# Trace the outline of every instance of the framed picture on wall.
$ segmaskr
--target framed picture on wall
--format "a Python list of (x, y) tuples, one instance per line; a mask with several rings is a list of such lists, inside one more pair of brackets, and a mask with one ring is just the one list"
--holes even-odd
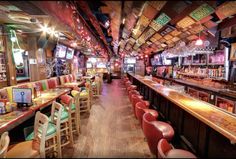
[(231, 46), (230, 59), (232, 61), (236, 61), (236, 43), (232, 43)]

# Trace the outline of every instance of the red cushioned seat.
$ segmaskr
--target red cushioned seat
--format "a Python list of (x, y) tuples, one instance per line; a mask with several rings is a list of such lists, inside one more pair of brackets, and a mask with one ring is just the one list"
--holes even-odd
[(174, 131), (170, 124), (160, 121), (156, 121), (156, 118), (150, 113), (144, 113), (142, 123), (143, 131), (148, 143), (149, 148), (152, 153), (156, 155), (157, 153), (157, 145), (160, 139), (164, 138), (168, 140), (169, 141), (173, 138), (174, 134)]
[(188, 151), (181, 149), (175, 149), (170, 145), (166, 139), (161, 139), (158, 143), (157, 150), (157, 154), (155, 155), (159, 158), (198, 158), (195, 155)]
[(131, 95), (132, 96), (133, 94), (140, 95), (140, 93), (136, 90), (130, 90), (128, 93), (129, 98), (132, 103)]
[(47, 81), (49, 90), (50, 89), (56, 88), (57, 84), (57, 83), (56, 79), (52, 78), (54, 79), (48, 79)]
[(131, 100), (134, 114), (137, 119), (135, 111), (135, 107), (136, 103), (140, 102), (144, 102), (146, 106), (147, 105), (149, 108), (149, 102), (148, 101), (144, 101), (143, 98), (143, 96), (135, 94), (131, 95)]
[(158, 112), (156, 110), (150, 109), (149, 110), (149, 105), (145, 104), (145, 101), (141, 102), (138, 102), (135, 106), (135, 110), (136, 116), (139, 121), (141, 125), (142, 128), (142, 122), (143, 114), (146, 113), (151, 113), (155, 118), (156, 120), (158, 117)]
[(127, 91), (134, 90), (138, 89), (136, 88), (138, 87), (134, 85), (130, 85), (127, 89)]

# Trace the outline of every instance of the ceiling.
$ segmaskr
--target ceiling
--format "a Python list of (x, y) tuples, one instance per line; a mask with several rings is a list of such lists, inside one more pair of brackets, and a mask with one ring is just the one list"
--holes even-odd
[[(178, 44), (182, 41), (189, 43), (195, 40), (200, 36), (203, 39), (213, 39), (218, 36), (217, 31), (236, 24), (236, 1), (227, 1), (223, 0), (213, 1), (101, 1), (96, 1), (7, 1), (0, 1), (0, 24), (5, 24), (16, 29), (18, 34), (35, 33), (41, 33), (41, 26), (46, 24), (58, 32), (60, 32), (59, 40), (69, 45), (73, 42), (77, 44), (77, 48), (81, 50), (87, 55), (108, 57), (125, 55), (134, 56), (145, 54), (152, 54), (172, 47)], [(212, 45), (216, 43), (212, 42)]]
[[(115, 54), (129, 55), (133, 56), (143, 54), (151, 54), (170, 48), (183, 41), (187, 43), (197, 40), (200, 34), (201, 39), (213, 39), (217, 36), (216, 32), (226, 27), (228, 22), (232, 24), (236, 24), (235, 18), (236, 10), (236, 1), (217, 1), (99, 1), (100, 5), (91, 1), (87, 2), (95, 15), (99, 14), (107, 17), (110, 22), (110, 26), (107, 30), (110, 32), (105, 34), (112, 37), (112, 42), (110, 43)], [(104, 23), (99, 16), (96, 16), (98, 21), (100, 21), (100, 25), (102, 28)], [(216, 43), (212, 42), (211, 44), (215, 47)], [(94, 11), (93, 3), (97, 9)]]

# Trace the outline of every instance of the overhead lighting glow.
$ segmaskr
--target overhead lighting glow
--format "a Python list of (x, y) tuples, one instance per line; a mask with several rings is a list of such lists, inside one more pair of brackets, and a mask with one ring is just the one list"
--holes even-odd
[(42, 26), (41, 25), (41, 30), (46, 33), (47, 31), (48, 33), (49, 29), (46, 25)]
[(196, 42), (195, 44), (196, 46), (200, 46), (203, 45), (203, 41), (199, 38)]
[(125, 24), (125, 20), (127, 19), (123, 18), (122, 23), (123, 24)]

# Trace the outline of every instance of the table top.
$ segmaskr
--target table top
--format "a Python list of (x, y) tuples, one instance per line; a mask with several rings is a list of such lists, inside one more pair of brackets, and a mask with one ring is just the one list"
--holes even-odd
[(90, 75), (88, 76), (84, 76), (81, 78), (86, 79), (91, 79), (95, 77), (94, 75)]
[(70, 92), (70, 89), (66, 88), (62, 89), (57, 88), (53, 89), (52, 89), (41, 92), (41, 93), (40, 97), (33, 99), (33, 105), (29, 107), (22, 109), (24, 108), (18, 108), (13, 111), (0, 116), (0, 134), (6, 131), (8, 131), (20, 124), (34, 115), (36, 111), (40, 109), (41, 108), (45, 107), (52, 103), (55, 99), (64, 94), (66, 94)]
[(219, 109), (215, 106), (211, 104), (194, 98), (186, 94), (179, 93), (178, 91), (168, 88), (151, 80), (147, 80), (142, 76), (136, 75), (132, 73), (129, 73), (131, 76), (138, 80), (142, 83), (148, 86), (154, 90), (156, 92), (160, 94), (186, 111), (204, 123), (220, 133), (226, 137), (232, 142), (230, 143), (236, 143), (236, 117), (224, 111)]
[(57, 86), (57, 88), (68, 88), (73, 89), (75, 87), (81, 86), (84, 82), (85, 84), (85, 81), (81, 81), (79, 82), (74, 82), (66, 83), (62, 85)]

